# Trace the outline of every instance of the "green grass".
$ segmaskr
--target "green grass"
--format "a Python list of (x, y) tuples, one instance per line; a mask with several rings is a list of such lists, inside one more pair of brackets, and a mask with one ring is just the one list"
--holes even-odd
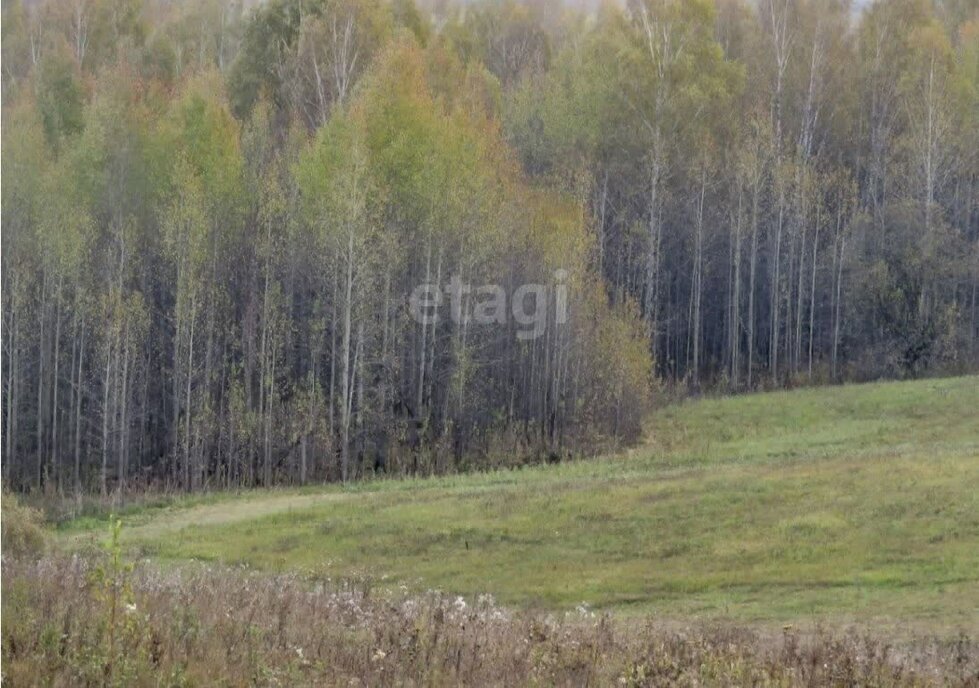
[[(250, 493), (245, 496), (135, 514), (124, 539), (136, 552), (166, 561), (201, 560), (338, 577), (371, 575), (387, 586), (440, 589), (459, 594), (493, 593), (506, 604), (566, 609), (582, 603), (627, 613), (651, 612), (670, 618), (701, 616), (757, 621), (812, 619), (867, 622), (909, 621), (944, 627), (975, 627), (979, 614), (979, 379), (975, 377), (825, 388), (692, 401), (659, 411), (649, 425), (647, 444), (623, 455), (556, 466), (426, 480), (382, 481), (345, 488)], [(70, 530), (64, 541), (76, 543), (87, 522)]]

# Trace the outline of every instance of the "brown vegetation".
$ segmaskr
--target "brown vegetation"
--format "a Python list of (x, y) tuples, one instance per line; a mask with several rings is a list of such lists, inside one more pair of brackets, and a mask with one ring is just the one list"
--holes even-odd
[(4, 492), (0, 501), (0, 512), (0, 527), (2, 531), (3, 552), (5, 556), (39, 554), (45, 549), (46, 537), (42, 527), (43, 519), (42, 513), (37, 509), (21, 504), (17, 496), (11, 493)]
[(5, 560), (3, 570), (3, 662), (6, 685), (621, 685), (644, 686), (679, 685), (870, 686), (979, 685), (979, 650), (972, 639), (915, 638), (892, 642), (879, 634), (853, 630), (769, 633), (721, 625), (675, 626), (656, 621), (613, 620), (582, 609), (563, 616), (508, 611), (487, 596), (470, 601), (435, 592), (413, 597), (398, 591), (373, 592), (371, 584), (262, 575), (238, 569), (204, 567), (164, 571), (150, 564), (128, 567), (116, 557), (53, 557)]

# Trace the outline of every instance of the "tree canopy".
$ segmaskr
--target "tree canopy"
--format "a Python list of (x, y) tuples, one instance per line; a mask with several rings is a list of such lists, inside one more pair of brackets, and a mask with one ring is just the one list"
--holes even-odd
[(3, 4), (3, 352), (2, 363), (4, 482), (17, 488), (65, 491), (260, 485), (442, 472), (564, 458), (636, 441), (660, 386), (734, 389), (974, 369), (979, 358), (979, 11), (974, 2), (879, 0), (859, 10), (843, 0), (633, 0), (585, 11), (550, 2), (330, 0), (164, 2), (153, 0), (12, 0)]

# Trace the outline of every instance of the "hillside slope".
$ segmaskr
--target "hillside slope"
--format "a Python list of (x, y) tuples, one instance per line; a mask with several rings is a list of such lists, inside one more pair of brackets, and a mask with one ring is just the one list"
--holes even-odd
[(390, 481), (301, 492), (257, 493), (181, 509), (158, 510), (138, 515), (126, 529), (125, 541), (143, 555), (173, 561), (192, 559), (335, 577), (370, 575), (384, 587), (435, 588), (466, 595), (490, 592), (507, 604), (567, 609), (580, 605), (678, 617), (702, 616), (764, 621), (821, 618), (837, 621), (912, 620), (930, 625), (974, 627), (979, 616), (979, 380), (975, 377), (837, 387), (692, 401), (660, 411), (649, 425), (647, 443), (625, 455), (558, 466), (428, 480)]

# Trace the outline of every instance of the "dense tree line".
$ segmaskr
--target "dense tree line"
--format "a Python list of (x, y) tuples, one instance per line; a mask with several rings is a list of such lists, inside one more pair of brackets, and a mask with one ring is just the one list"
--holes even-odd
[(973, 1), (884, 0), (859, 8), (834, 0), (685, 1), (633, 0), (626, 10), (606, 9), (553, 42), (550, 62), (541, 70), (533, 56), (505, 106), (507, 134), (530, 174), (579, 197), (591, 211), (600, 264), (613, 302), (636, 299), (651, 330), (653, 352), (661, 374), (696, 386), (706, 381), (739, 389), (817, 379), (855, 379), (975, 366), (977, 358), (977, 282), (979, 271), (979, 4)]
[[(476, 60), (463, 61), (446, 42), (430, 40), (414, 7), (371, 3), (270, 3), (240, 22), (231, 5), (129, 6), (109, 1), (5, 7), (3, 184), (4, 468), (8, 485), (65, 490), (170, 485), (186, 489), (358, 477), (370, 472), (426, 473), (590, 451), (637, 437), (653, 374), (635, 307), (608, 305), (599, 273), (589, 263), (594, 244), (581, 203), (569, 195), (531, 185), (502, 137), (499, 81)], [(436, 317), (416, 321), (407, 296), (426, 283), (441, 292), (458, 283), (458, 300), (432, 301)], [(540, 285), (519, 319), (475, 291), (483, 284), (501, 286), (504, 298), (516, 298), (524, 284)], [(495, 306), (490, 327), (465, 315)]]
[[(589, 452), (637, 438), (655, 378), (733, 388), (967, 368), (977, 361), (979, 262), (979, 10), (971, 1), (884, 0), (860, 10), (834, 0), (640, 0), (583, 11), (542, 3), (413, 4), (411, 0), (302, 0), (171, 2), (148, 0), (50, 0), (3, 4), (3, 379), (3, 482), (25, 489), (106, 491), (152, 485), (189, 489), (458, 470)], [(419, 285), (432, 285), (428, 316), (419, 319), (409, 298)], [(513, 318), (514, 294), (534, 307)]]

